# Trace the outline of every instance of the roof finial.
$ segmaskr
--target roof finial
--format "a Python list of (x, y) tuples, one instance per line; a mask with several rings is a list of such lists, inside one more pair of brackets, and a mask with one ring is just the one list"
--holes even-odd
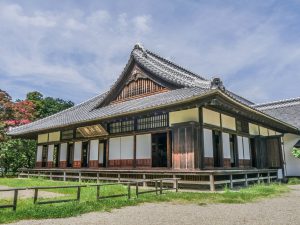
[(216, 89), (225, 90), (225, 88), (222, 81), (219, 77), (213, 77), (211, 81), (211, 87), (212, 89)]
[(144, 47), (141, 43), (137, 42), (134, 46), (134, 49), (137, 49), (142, 51), (143, 52), (143, 56), (147, 57), (147, 55), (146, 51)]

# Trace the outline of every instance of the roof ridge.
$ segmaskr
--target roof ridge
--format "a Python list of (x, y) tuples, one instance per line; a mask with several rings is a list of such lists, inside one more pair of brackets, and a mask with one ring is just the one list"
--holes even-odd
[(144, 48), (144, 46), (142, 44), (138, 43), (134, 46), (134, 49), (138, 49), (142, 51), (147, 54), (147, 53), (150, 54), (155, 57), (160, 59), (160, 60), (164, 61), (173, 66), (178, 68), (178, 69), (182, 70), (190, 75), (195, 77), (198, 78), (202, 79), (206, 81), (210, 81), (208, 79), (204, 78), (204, 77), (197, 74), (188, 69), (181, 66), (174, 62), (167, 59), (152, 51), (148, 49)]
[(294, 102), (299, 101), (300, 104), (300, 97), (294, 97), (296, 98), (292, 98), (280, 100), (268, 102), (256, 104), (253, 106), (258, 107), (264, 107), (277, 105), (286, 103), (290, 103)]

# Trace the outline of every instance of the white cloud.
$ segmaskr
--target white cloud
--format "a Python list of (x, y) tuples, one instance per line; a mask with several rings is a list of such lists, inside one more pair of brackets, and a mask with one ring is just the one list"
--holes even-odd
[(133, 17), (133, 22), (137, 30), (141, 32), (146, 32), (150, 30), (150, 25), (151, 17), (148, 15), (144, 15), (142, 16), (138, 16), (134, 18)]

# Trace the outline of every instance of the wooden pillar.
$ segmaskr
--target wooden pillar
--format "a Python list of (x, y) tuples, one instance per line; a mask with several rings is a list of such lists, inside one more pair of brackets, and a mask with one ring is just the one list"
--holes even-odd
[(167, 167), (170, 168), (172, 167), (172, 154), (171, 150), (172, 151), (171, 147), (172, 143), (171, 144), (171, 139), (170, 134), (171, 136), (169, 129), (167, 132)]
[(199, 162), (198, 165), (201, 170), (202, 169), (204, 168), (204, 136), (203, 119), (203, 109), (201, 106), (199, 109), (199, 121), (200, 127), (199, 136), (198, 157)]
[(106, 167), (109, 167), (109, 139), (107, 139), (106, 148), (106, 160), (105, 158), (106, 163)]
[(134, 133), (134, 144), (133, 149), (134, 147), (133, 152), (133, 168), (136, 168), (136, 149), (137, 151), (136, 146), (136, 136)]

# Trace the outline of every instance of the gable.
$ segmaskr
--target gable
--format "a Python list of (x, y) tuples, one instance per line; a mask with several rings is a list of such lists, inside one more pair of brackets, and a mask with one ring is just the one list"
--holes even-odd
[(123, 82), (123, 86), (118, 91), (119, 93), (116, 98), (113, 99), (112, 103), (122, 101), (138, 98), (158, 93), (164, 92), (169, 90), (170, 89), (166, 87), (161, 84), (158, 83), (152, 79), (141, 69), (136, 65), (135, 64), (127, 79)]

